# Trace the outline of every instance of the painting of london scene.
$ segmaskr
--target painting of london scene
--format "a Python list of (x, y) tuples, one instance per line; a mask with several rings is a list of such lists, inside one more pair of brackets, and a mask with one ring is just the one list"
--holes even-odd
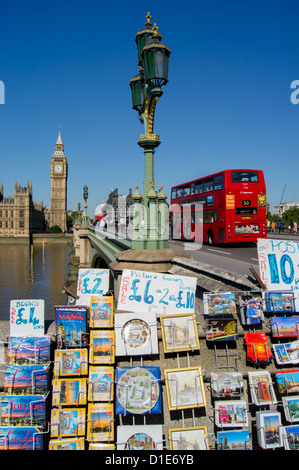
[(161, 323), (162, 335), (164, 352), (169, 352), (187, 350), (193, 349), (191, 350), (199, 349), (199, 342), (195, 315), (183, 314), (181, 315), (168, 315), (160, 317)]

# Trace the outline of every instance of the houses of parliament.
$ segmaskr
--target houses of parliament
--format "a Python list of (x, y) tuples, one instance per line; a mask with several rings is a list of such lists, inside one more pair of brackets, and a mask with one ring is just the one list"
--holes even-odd
[(26, 186), (22, 186), (16, 182), (14, 186), (14, 196), (4, 197), (3, 183), (1, 183), (0, 190), (0, 237), (29, 237), (34, 233), (41, 233), (45, 232), (50, 228), (57, 225), (61, 228), (63, 233), (67, 231), (67, 187), (68, 165), (59, 128), (59, 134), (56, 143), (55, 150), (50, 162), (51, 196), (51, 208), (43, 206), (43, 202), (37, 203), (33, 201), (33, 197), (32, 184), (28, 182)]

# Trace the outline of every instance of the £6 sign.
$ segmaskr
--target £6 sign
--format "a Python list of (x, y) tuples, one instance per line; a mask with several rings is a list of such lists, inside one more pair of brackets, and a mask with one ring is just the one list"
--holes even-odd
[(268, 239), (258, 239), (257, 247), (258, 253), (260, 277), (268, 290), (292, 290), (299, 289), (299, 241)]

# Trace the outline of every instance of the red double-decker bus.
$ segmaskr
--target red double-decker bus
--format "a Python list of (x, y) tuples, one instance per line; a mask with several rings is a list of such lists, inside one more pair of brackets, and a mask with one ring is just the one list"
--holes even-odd
[[(200, 224), (202, 231), (202, 241), (211, 244), (225, 244), (229, 243), (254, 242), (259, 238), (267, 238), (266, 201), (266, 188), (263, 171), (250, 169), (233, 169), (227, 170), (171, 187), (171, 207), (172, 217), (171, 234), (173, 239), (194, 240), (194, 235)], [(184, 213), (189, 214), (188, 222), (185, 218)], [(190, 211), (185, 211), (188, 206)]]

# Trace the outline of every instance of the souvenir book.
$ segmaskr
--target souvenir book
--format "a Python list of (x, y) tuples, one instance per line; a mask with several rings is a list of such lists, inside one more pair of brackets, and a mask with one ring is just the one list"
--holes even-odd
[(162, 333), (163, 348), (165, 353), (169, 353), (182, 351), (199, 350), (200, 348), (197, 326), (196, 321), (196, 316), (193, 314), (178, 314), (172, 315), (160, 316), (161, 329)]
[(236, 341), (238, 338), (237, 320), (233, 319), (220, 318), (216, 319), (210, 318), (206, 320), (205, 329), (206, 327), (206, 341)]
[(286, 397), (282, 397), (282, 401), (285, 415), (287, 421), (292, 422), (298, 422), (299, 420), (299, 395), (292, 395), (294, 396)]
[(113, 296), (91, 296), (90, 305), (89, 324), (90, 328), (113, 328)]
[(1, 403), (1, 426), (30, 426), (45, 427), (46, 423), (46, 400), (44, 396), (34, 395), (3, 395)]
[(7, 357), (7, 363), (10, 364), (26, 365), (35, 364), (47, 364), (50, 360), (50, 337), (48, 336), (36, 337), (38, 336), (29, 336), (15, 337), (11, 336), (8, 338)]
[(203, 293), (204, 310), (204, 314), (211, 316), (219, 315), (224, 316), (222, 315), (227, 315), (231, 316), (237, 313), (235, 295), (236, 294), (229, 292), (225, 293)]
[(47, 395), (49, 391), (49, 370), (47, 365), (28, 365), (23, 366), (11, 365), (6, 365), (5, 367), (4, 386), (5, 394), (16, 395)]
[(133, 427), (131, 426), (117, 426), (117, 450), (137, 451), (142, 450), (148, 451), (153, 450), (163, 450), (163, 442), (162, 425), (138, 425)]
[(240, 311), (241, 320), (242, 324), (247, 325), (255, 325), (260, 324), (264, 321), (263, 304), (263, 297), (261, 292), (247, 292), (247, 293), (239, 297)]
[(215, 402), (215, 422), (216, 426), (221, 428), (226, 427), (248, 427), (248, 420), (247, 405), (246, 401), (237, 400), (235, 401), (219, 401)]
[(248, 372), (248, 379), (251, 396), (254, 404), (258, 406), (268, 405), (272, 405), (277, 403), (277, 402), (274, 390), (270, 373), (267, 371), (256, 371), (254, 372)]
[(54, 359), (54, 377), (67, 376), (83, 376), (88, 374), (88, 349), (86, 348), (78, 349), (65, 349), (67, 350), (57, 349), (55, 350)]
[(112, 443), (103, 443), (89, 442), (88, 450), (94, 450), (111, 451), (116, 450), (116, 445)]
[(281, 430), (282, 440), (283, 445), (285, 450), (299, 450), (299, 425), (286, 425), (288, 426), (283, 426)]
[(114, 403), (89, 403), (87, 417), (88, 415), (87, 424), (87, 440), (91, 442), (110, 442), (114, 440)]
[(113, 401), (114, 395), (114, 366), (94, 366), (90, 365), (89, 369), (88, 386), (88, 401), (93, 402), (99, 402)]
[(196, 451), (209, 450), (209, 443), (207, 430), (207, 426), (201, 426), (199, 427), (191, 427), (177, 428), (169, 429), (168, 432), (169, 446), (170, 450), (179, 450), (188, 451), (186, 450)]
[(55, 319), (57, 342), (58, 348), (70, 348), (87, 347), (87, 306), (82, 306), (76, 305), (74, 306), (55, 306)]
[(212, 396), (219, 398), (225, 398), (240, 397), (243, 392), (243, 377), (242, 373), (238, 372), (221, 372), (217, 373), (212, 371), (211, 376), (211, 388)]
[(49, 450), (59, 451), (62, 450), (85, 450), (85, 438), (83, 437), (79, 437), (81, 438), (57, 439), (50, 441), (49, 442)]
[(243, 430), (222, 431), (218, 431), (216, 436), (217, 438), (217, 450), (251, 450), (252, 446), (250, 438), (248, 428)]
[(0, 451), (9, 450), (43, 450), (44, 444), (44, 436), (42, 428), (31, 426), (1, 426), (0, 429)]
[(51, 416), (50, 437), (56, 438), (71, 437), (76, 437), (85, 436), (86, 426), (86, 407), (76, 407), (74, 408), (66, 408), (64, 409), (52, 408), (51, 412)]
[(61, 406), (72, 406), (76, 405), (78, 406), (87, 404), (87, 378), (64, 378), (62, 379), (53, 379), (52, 398), (52, 406), (56, 407)]
[(288, 337), (299, 338), (299, 316), (276, 316), (270, 318), (271, 330), (273, 338), (281, 338)]
[(105, 295), (109, 290), (109, 275), (110, 277), (109, 269), (91, 268), (80, 268), (78, 271), (77, 292), (77, 296), (80, 298), (76, 302), (77, 305), (83, 305), (90, 306), (90, 302), (91, 296), (101, 296)]
[(114, 330), (91, 330), (90, 333), (89, 363), (92, 364), (113, 364), (115, 361), (115, 334)]
[(116, 367), (116, 413), (124, 415), (129, 414), (148, 414), (161, 413), (161, 392), (160, 367), (147, 366), (149, 367)]
[(281, 414), (279, 411), (271, 410), (264, 410), (256, 413), (256, 419), (257, 437), (259, 445), (264, 449), (272, 449), (282, 447), (283, 443), (281, 433), (281, 425), (282, 427), (281, 418)]
[(264, 293), (265, 301), (265, 308), (267, 312), (276, 313), (295, 313), (295, 301), (294, 292), (290, 291), (280, 292), (269, 291)]
[(276, 379), (277, 385), (279, 392), (281, 395), (299, 393), (299, 370), (285, 370), (277, 372), (279, 371), (274, 372)]
[(277, 364), (281, 365), (290, 364), (295, 364), (299, 363), (299, 341), (292, 341), (294, 342), (285, 343), (273, 344), (273, 349), (275, 357)]
[(115, 332), (116, 352), (116, 356), (139, 356), (159, 353), (158, 345), (157, 322), (156, 315), (153, 311), (148, 313), (123, 313), (115, 314), (114, 319), (115, 324), (114, 328)]
[(10, 336), (20, 337), (21, 336), (43, 336), (45, 329), (45, 303), (43, 299), (23, 299), (19, 300), (10, 300)]
[(168, 405), (169, 410), (203, 407), (206, 406), (206, 399), (201, 368), (200, 366), (196, 367), (192, 367), (175, 369), (168, 369), (164, 371)]

